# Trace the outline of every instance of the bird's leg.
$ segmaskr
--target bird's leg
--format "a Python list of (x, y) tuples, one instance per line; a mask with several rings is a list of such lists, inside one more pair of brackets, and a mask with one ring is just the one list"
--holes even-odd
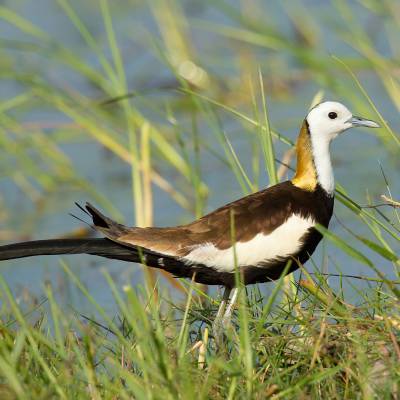
[(232, 296), (229, 301), (228, 306), (227, 306), (223, 317), (222, 318), (222, 326), (225, 330), (226, 329), (230, 326), (231, 322), (232, 312), (236, 302), (238, 294), (238, 289), (237, 287), (233, 289), (233, 291)]
[(225, 287), (222, 299), (215, 318), (212, 325), (212, 329), (216, 342), (220, 342), (223, 335), (223, 322), (226, 310), (227, 301), (229, 300), (230, 292), (231, 294), (231, 289), (227, 287)]
[(230, 288), (225, 287), (224, 290), (223, 296), (218, 309), (215, 320), (220, 319), (223, 317), (225, 310), (227, 302), (228, 301), (230, 296), (231, 290)]

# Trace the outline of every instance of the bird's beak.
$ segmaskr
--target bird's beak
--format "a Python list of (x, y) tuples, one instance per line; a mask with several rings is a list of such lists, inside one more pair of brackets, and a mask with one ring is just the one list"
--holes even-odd
[(348, 122), (351, 123), (352, 127), (361, 127), (376, 128), (380, 128), (380, 125), (377, 123), (371, 120), (366, 119), (361, 117), (356, 116), (352, 116), (349, 120)]

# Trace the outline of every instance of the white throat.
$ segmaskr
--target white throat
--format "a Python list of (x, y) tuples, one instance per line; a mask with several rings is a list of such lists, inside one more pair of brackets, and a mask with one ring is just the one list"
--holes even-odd
[(310, 131), (314, 162), (316, 170), (317, 176), (318, 181), (321, 186), (328, 194), (333, 195), (335, 186), (334, 180), (334, 176), (331, 162), (330, 151), (330, 144), (331, 140), (326, 137), (318, 135), (313, 135)]

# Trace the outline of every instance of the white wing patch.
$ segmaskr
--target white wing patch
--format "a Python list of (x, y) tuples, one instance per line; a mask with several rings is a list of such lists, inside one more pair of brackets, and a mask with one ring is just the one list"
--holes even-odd
[[(256, 266), (261, 263), (271, 261), (279, 257), (286, 257), (296, 253), (300, 248), (302, 244), (301, 239), (311, 227), (315, 226), (315, 222), (311, 217), (305, 218), (298, 215), (294, 214), (281, 225), (272, 232), (266, 235), (259, 233), (250, 240), (246, 242), (239, 242), (235, 244), (236, 259), (238, 267), (251, 265)], [(220, 250), (211, 243), (205, 243), (193, 247), (192, 251), (181, 259), (188, 264), (201, 264), (212, 267), (221, 272), (233, 272), (235, 267), (234, 254), (234, 247), (226, 249)]]

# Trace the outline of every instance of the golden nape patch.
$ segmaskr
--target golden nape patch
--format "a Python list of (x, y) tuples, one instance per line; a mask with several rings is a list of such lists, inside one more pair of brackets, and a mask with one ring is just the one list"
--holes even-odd
[(293, 185), (305, 190), (310, 191), (314, 191), (317, 185), (317, 175), (313, 159), (312, 152), (312, 148), (310, 135), (305, 119), (301, 128), (300, 133), (298, 137), (296, 146), (297, 158), (297, 164), (296, 171), (295, 175), (292, 180)]

